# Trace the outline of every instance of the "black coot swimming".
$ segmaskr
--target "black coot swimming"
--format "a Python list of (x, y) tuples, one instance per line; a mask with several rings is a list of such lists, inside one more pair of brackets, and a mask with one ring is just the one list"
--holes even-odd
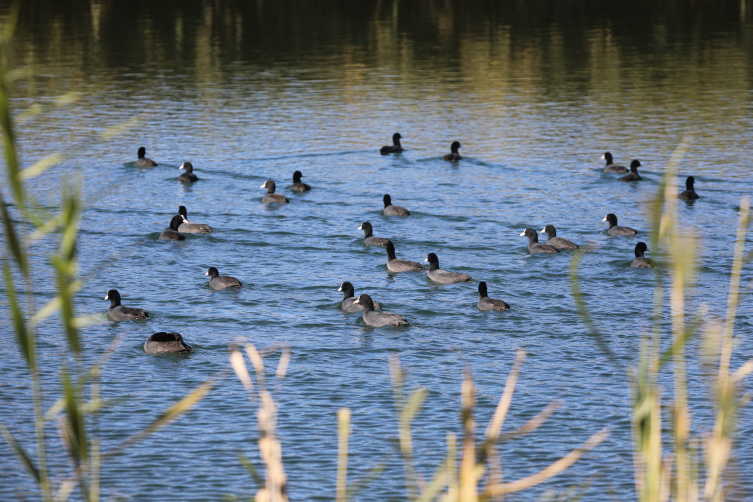
[(134, 166), (139, 167), (154, 167), (158, 165), (155, 161), (145, 157), (146, 151), (144, 147), (140, 147), (138, 150), (138, 158), (134, 165)]
[(388, 270), (398, 273), (408, 271), (421, 271), (425, 270), (421, 263), (396, 258), (394, 245), (389, 239), (386, 245), (387, 257), (388, 255), (387, 266)]
[(425, 261), (430, 263), (430, 267), (427, 276), (433, 281), (443, 284), (450, 284), (462, 282), (469, 282), (473, 279), (468, 274), (446, 271), (439, 268), (439, 261), (437, 255), (434, 253), (429, 253)]
[(645, 257), (644, 254), (648, 250), (647, 245), (643, 242), (639, 242), (636, 246), (634, 251), (635, 255), (634, 259), (631, 263), (631, 267), (636, 268), (649, 268), (656, 265), (651, 259)]
[(237, 279), (233, 277), (227, 276), (219, 276), (217, 268), (211, 266), (205, 274), (210, 277), (209, 283), (208, 283), (211, 288), (216, 290), (220, 290), (224, 289), (228, 287), (242, 287), (241, 282)]
[(304, 177), (300, 171), (295, 171), (293, 175), (293, 183), (290, 188), (295, 191), (304, 192), (302, 191), (307, 191), (311, 190), (311, 186), (305, 183), (301, 182), (301, 177)]
[[(354, 295), (354, 288), (352, 284), (346, 281), (347, 282), (342, 283), (338, 291), (343, 291), (343, 299), (341, 305), (342, 310), (352, 313), (362, 311), (364, 310), (364, 305), (355, 303), (356, 299)], [(381, 308), (378, 303), (374, 301), (373, 304), (373, 310), (379, 310)]]
[(606, 233), (609, 235), (634, 235), (638, 233), (636, 230), (629, 227), (623, 227), (617, 225), (617, 216), (609, 212), (602, 221), (608, 221), (610, 226)]
[(374, 304), (370, 296), (366, 294), (361, 294), (354, 304), (363, 306), (364, 311), (363, 318), (364, 322), (369, 325), (375, 327), (408, 325), (407, 321), (403, 316), (396, 314), (384, 312), (375, 312), (374, 308)]
[(699, 198), (698, 194), (694, 191), (694, 184), (695, 180), (693, 176), (689, 176), (686, 180), (686, 190), (679, 195), (679, 199), (684, 200), (694, 200)]
[(368, 247), (371, 246), (386, 246), (389, 240), (385, 238), (374, 237), (372, 234), (373, 230), (372, 226), (370, 222), (366, 221), (357, 228), (364, 231), (364, 246)]
[(144, 346), (144, 350), (147, 354), (154, 355), (159, 355), (169, 353), (191, 353), (195, 350), (185, 343), (182, 337), (179, 333), (175, 332), (168, 333), (164, 332), (157, 332), (150, 336), (146, 341)]
[(605, 152), (601, 159), (606, 160), (606, 164), (603, 172), (609, 172), (624, 173), (629, 172), (627, 168), (621, 165), (615, 165), (613, 162), (613, 158), (611, 152)]
[(144, 320), (149, 318), (148, 312), (142, 309), (126, 307), (121, 305), (121, 298), (119, 292), (113, 289), (108, 291), (108, 292), (104, 298), (105, 300), (109, 299), (111, 301), (111, 305), (108, 310), (108, 313), (112, 319), (118, 322), (124, 321), (129, 319), (138, 320)]
[(631, 162), (630, 167), (631, 172), (627, 175), (619, 179), (626, 182), (635, 181), (639, 181), (643, 179), (638, 173), (637, 168), (642, 166), (641, 165), (640, 161), (636, 159)]
[(187, 211), (185, 206), (179, 206), (179, 210), (178, 214), (182, 217), (182, 222), (178, 228), (179, 233), (212, 233), (212, 229), (210, 225), (190, 222), (187, 218)]
[(548, 237), (546, 244), (554, 247), (558, 249), (573, 250), (578, 249), (578, 245), (566, 239), (557, 236), (555, 227), (552, 225), (548, 225), (539, 233), (546, 233)]
[(384, 207), (383, 212), (385, 216), (406, 216), (410, 215), (410, 212), (402, 206), (398, 206), (392, 205), (391, 197), (389, 194), (385, 194), (383, 198)]
[(166, 229), (160, 234), (159, 239), (162, 240), (184, 240), (185, 238), (178, 230), (180, 226), (183, 222), (183, 217), (180, 215), (175, 215), (171, 220), (169, 228)]
[(264, 188), (268, 189), (262, 200), (263, 203), (286, 203), (290, 201), (283, 195), (274, 193), (276, 188), (275, 182), (271, 180), (267, 180), (260, 188), (264, 189)]
[(461, 144), (457, 141), (454, 141), (451, 145), (451, 153), (447, 154), (443, 156), (443, 160), (450, 161), (458, 161), (462, 159), (458, 152), (458, 149), (461, 148)]
[(179, 181), (184, 182), (194, 182), (200, 180), (193, 172), (193, 165), (189, 162), (184, 162), (179, 168), (180, 170), (184, 170), (187, 172), (182, 173), (178, 178)]
[(478, 305), (479, 310), (485, 311), (494, 310), (507, 310), (511, 308), (507, 303), (501, 300), (490, 298), (487, 292), (487, 286), (485, 282), (481, 281), (478, 287), (479, 296)]
[(528, 249), (531, 254), (540, 253), (559, 253), (559, 250), (555, 247), (551, 245), (547, 244), (542, 244), (538, 242), (538, 235), (535, 230), (531, 228), (526, 228), (519, 236), (526, 236), (529, 240)]
[(399, 132), (393, 135), (393, 145), (386, 145), (380, 148), (380, 154), (399, 153), (403, 151), (400, 141), (402, 137)]

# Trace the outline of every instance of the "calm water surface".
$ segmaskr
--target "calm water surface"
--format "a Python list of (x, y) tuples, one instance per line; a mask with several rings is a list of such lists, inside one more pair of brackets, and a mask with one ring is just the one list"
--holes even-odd
[[(633, 496), (628, 369), (636, 364), (641, 335), (648, 327), (653, 295), (653, 273), (629, 268), (637, 238), (606, 238), (602, 217), (612, 211), (623, 225), (649, 231), (649, 206), (668, 160), (686, 133), (693, 137), (680, 169), (681, 176), (694, 175), (701, 200), (678, 208), (683, 230), (698, 236), (700, 268), (687, 293), (689, 313), (706, 303), (710, 316), (724, 315), (739, 198), (751, 192), (753, 53), (753, 20), (749, 1), (699, 5), (640, 3), (618, 8), (582, 2), (522, 4), (446, 3), (193, 3), (170, 7), (137, 2), (66, 3), (34, 2), (22, 10), (9, 63), (25, 75), (11, 85), (17, 112), (36, 103), (49, 106), (43, 115), (18, 125), (21, 153), (26, 166), (58, 150), (72, 153), (65, 163), (30, 183), (30, 190), (45, 207), (56, 208), (63, 180), (81, 179), (85, 198), (79, 252), (85, 284), (78, 298), (78, 311), (102, 316), (82, 333), (92, 359), (120, 334), (125, 340), (102, 374), (105, 398), (121, 400), (102, 414), (99, 429), (106, 448), (141, 429), (175, 400), (228, 365), (228, 344), (243, 336), (259, 347), (286, 341), (294, 354), (279, 397), (279, 427), (292, 500), (332, 500), (336, 468), (336, 410), (345, 405), (353, 411), (350, 475), (354, 480), (388, 457), (388, 469), (358, 500), (398, 500), (404, 496), (387, 356), (399, 354), (411, 388), (426, 386), (430, 393), (413, 429), (419, 470), (427, 479), (444, 456), (447, 432), (459, 432), (460, 382), (465, 364), (472, 369), (478, 388), (478, 423), (484, 428), (500, 396), (516, 348), (529, 352), (505, 429), (512, 431), (556, 398), (565, 406), (537, 431), (502, 448), (506, 481), (535, 473), (605, 426), (611, 437), (562, 476), (509, 500), (536, 500), (548, 489), (563, 490), (588, 482), (584, 500), (631, 500)], [(109, 463), (102, 472), (105, 493), (141, 501), (206, 500), (253, 493), (255, 487), (236, 457), (241, 450), (257, 461), (255, 411), (235, 377), (228, 377), (188, 416)], [(569, 254), (528, 257), (523, 229), (556, 225), (559, 235), (596, 248), (581, 262), (582, 290), (614, 356), (610, 359), (587, 332), (576, 312), (568, 280)], [(28, 377), (8, 321), (0, 326), (0, 419), (33, 450)], [(435, 251), (443, 268), (471, 274), (474, 283), (438, 286), (419, 273), (388, 274), (384, 249), (363, 247), (359, 224), (370, 220), (377, 236), (393, 239), (399, 257), (419, 261)], [(371, 329), (357, 316), (339, 311), (339, 284), (346, 280), (410, 321), (409, 329)], [(753, 417), (747, 408), (739, 417), (739, 438), (730, 471), (731, 499), (743, 500), (753, 489)], [(689, 348), (690, 394), (695, 435), (710, 430), (713, 418), (708, 398), (711, 371), (696, 358), (700, 341)], [(51, 319), (40, 327), (48, 404), (57, 397), (56, 378), (67, 351), (58, 320)], [(4, 443), (0, 448), (0, 499), (34, 499), (33, 484)], [(155, 331), (179, 331), (197, 352), (183, 359), (144, 355), (143, 341)], [(210, 224), (216, 232), (174, 243), (156, 240), (182, 204), (192, 221)], [(52, 298), (54, 276), (48, 260), (54, 241), (32, 247), (39, 306)], [(149, 323), (107, 321), (106, 291), (118, 288), (126, 305), (148, 309)], [(640, 158), (644, 182), (628, 185), (602, 172), (601, 154), (609, 149), (623, 165)], [(736, 328), (743, 339), (734, 357), (735, 368), (750, 357), (751, 303), (745, 296)], [(476, 287), (481, 280), (513, 309), (505, 313), (478, 312)], [(211, 265), (245, 283), (241, 291), (211, 291), (203, 274)], [(291, 203), (283, 207), (263, 206), (261, 184), (271, 178)], [(89, 141), (104, 129), (138, 116), (139, 125), (109, 142)], [(383, 217), (381, 198), (386, 193), (413, 213), (405, 219)], [(378, 150), (398, 130), (403, 136), (404, 154), (380, 157)], [(201, 181), (189, 186), (177, 183), (178, 165), (191, 160)], [(454, 139), (462, 142), (463, 161), (453, 165), (440, 159)], [(133, 168), (137, 148), (143, 144), (159, 168)], [(296, 169), (314, 189), (301, 195), (288, 189)], [(78, 102), (57, 109), (54, 98), (76, 92)]]

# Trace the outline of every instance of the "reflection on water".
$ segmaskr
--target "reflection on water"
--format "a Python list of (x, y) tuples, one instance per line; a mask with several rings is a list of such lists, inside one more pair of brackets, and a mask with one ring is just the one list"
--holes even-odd
[[(31, 189), (44, 204), (56, 206), (61, 178), (81, 174), (87, 201), (81, 246), (82, 272), (90, 277), (78, 299), (81, 312), (104, 312), (103, 293), (116, 286), (131, 305), (148, 309), (153, 318), (148, 324), (96, 325), (84, 330), (93, 353), (121, 332), (127, 341), (108, 366), (104, 391), (129, 403), (106, 412), (100, 434), (112, 445), (180, 395), (227, 364), (227, 343), (241, 335), (262, 346), (285, 339), (293, 347), (293, 359), (283, 393), (280, 426), (292, 497), (303, 500), (332, 498), (336, 454), (336, 409), (348, 405), (354, 412), (353, 477), (365, 474), (387, 454), (394, 459), (365, 500), (398, 499), (402, 494), (401, 467), (394, 457), (395, 424), (386, 355), (399, 352), (411, 386), (425, 385), (432, 391), (415, 427), (419, 469), (426, 477), (442, 458), (446, 431), (456, 430), (462, 364), (471, 364), (479, 386), (479, 423), (490, 418), (516, 347), (530, 352), (508, 423), (513, 429), (557, 397), (567, 405), (535, 434), (513, 443), (503, 452), (506, 480), (530, 475), (604, 425), (613, 428), (609, 441), (547, 487), (564, 489), (599, 473), (585, 500), (603, 500), (605, 490), (632, 494), (627, 367), (634, 362), (651, 306), (651, 275), (628, 269), (636, 240), (606, 238), (599, 223), (607, 212), (617, 213), (622, 224), (648, 231), (648, 207), (667, 160), (685, 133), (694, 136), (680, 174), (694, 174), (701, 201), (680, 208), (684, 229), (697, 235), (702, 249), (699, 276), (688, 294), (689, 312), (706, 302), (712, 314), (723, 314), (738, 199), (750, 190), (753, 3), (743, 2), (434, 2), (113, 2), (28, 2), (22, 7), (9, 66), (25, 72), (11, 87), (18, 111), (39, 102), (51, 108), (19, 127), (22, 155), (27, 164), (62, 149), (74, 155), (61, 167), (33, 181)], [(189, 417), (112, 463), (102, 474), (109, 491), (142, 500), (163, 500), (177, 492), (183, 500), (206, 500), (252, 491), (236, 451), (253, 452), (254, 420), (241, 385), (228, 379)], [(609, 360), (587, 336), (573, 307), (567, 280), (568, 256), (527, 258), (522, 229), (554, 224), (563, 237), (598, 248), (582, 261), (583, 290), (618, 360)], [(476, 284), (437, 287), (420, 274), (387, 275), (383, 248), (362, 248), (359, 224), (371, 220), (377, 235), (394, 240), (400, 257), (421, 262), (428, 252), (438, 252), (442, 265), (483, 281), (513, 308), (500, 316), (476, 311)], [(374, 330), (336, 308), (344, 279), (412, 322), (407, 330)], [(183, 361), (145, 357), (142, 348), (147, 335), (160, 330), (180, 332), (197, 352)], [(210, 224), (216, 233), (167, 244), (155, 240), (181, 203), (194, 220)], [(751, 416), (743, 412), (731, 491), (744, 494), (753, 487), (749, 472)], [(711, 426), (704, 366), (691, 360), (693, 419), (698, 434)], [(24, 496), (32, 485), (5, 448), (0, 449), (0, 495)], [(609, 149), (621, 165), (639, 157), (645, 182), (628, 186), (601, 172), (601, 155)], [(25, 376), (8, 327), (0, 329), (3, 351), (0, 382), (24, 388)], [(24, 395), (13, 395), (0, 418), (29, 441)], [(208, 290), (203, 273), (212, 265), (248, 286), (230, 294)], [(106, 127), (140, 116), (141, 125), (109, 142), (81, 145)], [(34, 249), (41, 299), (51, 296), (46, 243)], [(260, 205), (263, 181), (271, 178), (292, 203), (275, 209)], [(412, 217), (395, 221), (380, 214), (385, 192), (411, 211)], [(42, 347), (53, 361), (63, 340), (56, 322), (49, 321)], [(202, 181), (188, 187), (176, 182), (181, 162), (191, 161)], [(400, 130), (405, 153), (382, 157), (377, 151)], [(454, 139), (463, 143), (463, 161), (454, 165), (439, 160)], [(129, 167), (141, 145), (160, 166), (150, 170)], [(301, 170), (313, 190), (299, 195), (288, 190), (294, 170)], [(58, 109), (55, 97), (78, 92), (79, 102)], [(181, 471), (181, 488), (172, 487), (161, 473)], [(741, 307), (740, 334), (751, 331), (750, 313)], [(752, 355), (742, 346), (736, 365)], [(542, 490), (515, 500), (533, 500)]]

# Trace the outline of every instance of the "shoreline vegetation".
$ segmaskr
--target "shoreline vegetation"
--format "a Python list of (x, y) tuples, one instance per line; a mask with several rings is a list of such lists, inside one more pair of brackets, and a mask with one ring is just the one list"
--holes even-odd
[[(243, 385), (257, 414), (257, 460), (241, 455), (239, 459), (258, 487), (253, 498), (258, 502), (286, 502), (288, 498), (283, 445), (277, 431), (277, 403), (266, 379), (265, 355), (281, 352), (275, 373), (275, 390), (282, 386), (291, 358), (291, 350), (284, 342), (263, 349), (239, 340), (229, 348), (229, 367), (195, 388), (162, 412), (155, 421), (109, 450), (101, 451), (99, 412), (112, 404), (100, 398), (100, 374), (110, 355), (117, 349), (122, 339), (116, 338), (94, 364), (86, 368), (80, 329), (92, 320), (76, 313), (76, 294), (81, 288), (76, 245), (82, 211), (79, 185), (70, 182), (61, 189), (61, 207), (54, 215), (42, 210), (25, 188), (25, 182), (54, 167), (65, 155), (53, 155), (21, 171), (8, 95), (9, 78), (4, 57), (0, 69), (0, 112), (6, 173), (13, 200), (11, 204), (0, 190), (0, 208), (5, 238), (4, 277), (16, 341), (28, 368), (32, 422), (36, 435), (35, 445), (24, 444), (2, 423), (0, 432), (34, 482), (43, 501), (78, 499), (94, 502), (108, 496), (107, 487), (100, 486), (100, 472), (113, 457), (190, 412), (231, 370)], [(696, 271), (698, 251), (693, 235), (680, 232), (677, 220), (677, 167), (692, 139), (686, 136), (668, 164), (653, 204), (650, 243), (656, 260), (667, 265), (668, 282), (657, 270), (651, 331), (642, 334), (642, 348), (637, 367), (629, 369), (629, 386), (632, 398), (633, 462), (636, 498), (642, 502), (725, 501), (725, 469), (734, 452), (736, 414), (749, 398), (741, 393), (741, 383), (753, 370), (753, 359), (736, 369), (729, 364), (737, 341), (734, 332), (743, 266), (751, 261), (744, 248), (749, 219), (749, 197), (741, 200), (725, 319), (709, 320), (703, 307), (697, 313), (686, 313), (684, 298), (686, 284)], [(397, 420), (398, 451), (403, 465), (406, 500), (413, 502), (503, 500), (505, 495), (537, 486), (567, 469), (604, 440), (609, 430), (593, 430), (588, 437), (576, 438), (569, 453), (537, 473), (519, 480), (505, 480), (505, 465), (504, 442), (535, 432), (547, 419), (554, 418), (560, 403), (554, 400), (519, 429), (503, 430), (526, 352), (518, 350), (494, 414), (483, 432), (477, 425), (475, 389), (470, 368), (463, 372), (459, 408), (461, 430), (447, 430), (446, 455), (427, 481), (416, 470), (411, 426), (429, 392), (426, 388), (406, 389), (398, 355), (389, 359)], [(685, 364), (688, 341), (703, 337), (700, 357), (716, 371), (710, 398), (716, 417), (714, 429), (706, 435), (692, 435)], [(37, 324), (54, 314), (60, 317), (67, 341), (67, 361), (59, 370), (60, 395), (50, 409), (43, 409), (42, 363), (37, 347)], [(359, 491), (373, 489), (389, 458), (383, 459), (363, 478), (348, 483), (348, 457), (350, 449), (351, 409), (337, 409), (338, 444), (335, 501), (354, 500)], [(35, 306), (27, 247), (41, 240), (56, 240), (58, 249), (50, 256), (55, 272), (56, 298), (42, 307)], [(577, 250), (571, 261), (571, 286), (578, 310), (598, 348), (609, 355), (609, 345), (601, 329), (595, 324), (579, 288), (578, 266), (588, 248)], [(65, 476), (51, 476), (48, 458), (55, 442), (46, 429), (56, 423), (71, 467)], [(11, 40), (16, 12), (11, 13), (1, 40), (3, 57)], [(104, 141), (138, 122), (134, 121), (109, 128), (97, 138)], [(671, 317), (669, 333), (663, 328), (660, 314), (668, 294)], [(662, 371), (673, 374), (673, 389), (671, 393), (657, 383)], [(550, 494), (552, 500), (578, 500), (578, 487), (573, 494)], [(71, 102), (65, 96), (58, 105)], [(246, 356), (254, 370), (249, 373)]]

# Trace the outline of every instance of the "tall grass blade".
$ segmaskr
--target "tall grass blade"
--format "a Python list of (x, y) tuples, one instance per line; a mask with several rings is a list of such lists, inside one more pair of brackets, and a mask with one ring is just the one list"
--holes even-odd
[(591, 437), (577, 448), (539, 472), (526, 478), (503, 484), (490, 486), (486, 491), (485, 496), (491, 496), (512, 493), (530, 488), (539, 484), (562, 472), (573, 464), (585, 454), (590, 451), (603, 441), (608, 435), (607, 429), (602, 429)]
[(41, 480), (39, 471), (32, 460), (22, 447), (18, 443), (13, 435), (7, 428), (4, 423), (0, 422), (0, 430), (5, 440), (22, 463), (27, 469), (39, 484)]
[(6, 289), (15, 331), (18, 342), (28, 366), (33, 370), (36, 366), (36, 358), (35, 341), (32, 334), (28, 331), (23, 314), (19, 305), (9, 265), (6, 261), (4, 265), (4, 272), (6, 283)]
[(157, 431), (173, 422), (196, 406), (225, 375), (226, 371), (222, 371), (196, 388), (187, 395), (161, 413), (159, 417), (152, 422), (149, 426), (140, 432), (135, 434), (113, 449), (103, 455), (103, 459), (108, 459), (115, 456), (128, 447), (135, 444)]

